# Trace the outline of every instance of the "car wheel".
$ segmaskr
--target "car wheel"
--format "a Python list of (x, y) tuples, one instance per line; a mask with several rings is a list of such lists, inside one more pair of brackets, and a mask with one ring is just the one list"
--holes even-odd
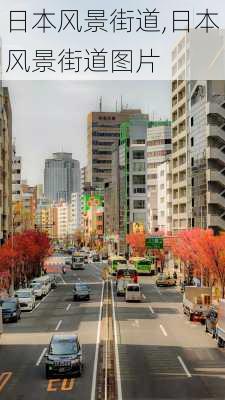
[(205, 324), (205, 332), (208, 333), (209, 332), (207, 326), (207, 324)]
[(193, 321), (193, 314), (190, 313), (189, 318), (190, 321)]
[(90, 300), (90, 296), (87, 296), (87, 300)]
[(18, 317), (17, 315), (14, 319), (14, 322), (18, 322)]

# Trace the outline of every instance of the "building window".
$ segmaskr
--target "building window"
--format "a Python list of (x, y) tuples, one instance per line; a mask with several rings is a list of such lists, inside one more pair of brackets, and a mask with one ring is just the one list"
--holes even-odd
[(195, 125), (194, 124), (194, 117), (191, 117), (191, 126)]
[(133, 175), (133, 183), (134, 185), (145, 184), (145, 175)]
[(134, 200), (133, 203), (133, 208), (136, 209), (144, 209), (145, 207), (145, 200)]
[(145, 154), (144, 150), (134, 150), (133, 153), (133, 159), (143, 159), (145, 158)]
[(137, 187), (133, 189), (133, 193), (136, 194), (144, 194), (146, 191), (144, 187)]
[(194, 138), (192, 136), (191, 141), (191, 146), (194, 146)]

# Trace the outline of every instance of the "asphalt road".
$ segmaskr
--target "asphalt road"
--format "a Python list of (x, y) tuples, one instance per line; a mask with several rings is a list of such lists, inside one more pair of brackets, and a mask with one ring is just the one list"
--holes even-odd
[(176, 399), (197, 399), (225, 399), (225, 350), (217, 348), (216, 342), (210, 335), (205, 333), (204, 327), (198, 322), (189, 322), (182, 312), (181, 296), (177, 288), (157, 288), (154, 284), (154, 277), (141, 278), (143, 285), (143, 301), (139, 303), (126, 303), (123, 298), (115, 298), (116, 315), (118, 320), (117, 325), (119, 361), (122, 396), (123, 400)]
[[(23, 313), (20, 322), (4, 324), (4, 334), (0, 341), (0, 400), (31, 400), (68, 399), (91, 400), (95, 371), (96, 344), (98, 333), (98, 323), (102, 289), (101, 274), (102, 264), (89, 264), (84, 271), (69, 271), (63, 276), (57, 266), (61, 258), (52, 260), (57, 273), (59, 285), (44, 300), (36, 303), (36, 309), (31, 313)], [(126, 303), (122, 297), (117, 298), (114, 290), (116, 346), (117, 362), (117, 381), (121, 394), (118, 400), (180, 399), (205, 399), (225, 399), (225, 350), (217, 348), (216, 343), (198, 322), (189, 322), (182, 312), (181, 296), (177, 288), (157, 288), (152, 277), (142, 277), (143, 299), (141, 303)], [(85, 369), (82, 378), (46, 380), (45, 375), (43, 353), (51, 337), (55, 332), (77, 332), (83, 347)], [(72, 295), (73, 283), (79, 280), (90, 283), (92, 296), (90, 301), (73, 302)]]
[[(22, 314), (21, 320), (17, 323), (4, 324), (4, 333), (0, 341), (0, 399), (5, 400), (29, 400), (62, 399), (66, 398), (70, 400), (77, 398), (85, 400), (90, 399), (91, 394), (96, 343), (100, 301), (102, 288), (101, 275), (101, 264), (91, 264), (83, 271), (72, 271), (68, 270), (66, 274), (58, 276), (59, 286), (41, 301), (36, 303), (36, 309), (31, 313), (27, 312)], [(49, 342), (52, 335), (57, 332), (74, 332), (78, 334), (83, 349), (85, 366), (82, 378), (46, 380), (45, 374), (43, 353)], [(78, 281), (89, 282), (91, 290), (91, 301), (73, 302), (72, 291), (73, 283)]]

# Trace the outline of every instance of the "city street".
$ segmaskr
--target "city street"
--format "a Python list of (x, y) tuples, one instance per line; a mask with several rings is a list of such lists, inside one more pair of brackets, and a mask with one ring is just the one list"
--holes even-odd
[[(5, 400), (25, 400), (64, 399), (94, 399), (90, 394), (95, 390), (96, 372), (95, 357), (102, 289), (101, 272), (103, 264), (87, 264), (84, 271), (69, 271), (64, 275), (58, 274), (58, 287), (36, 305), (36, 309), (31, 313), (23, 313), (20, 322), (4, 324), (4, 334), (1, 340), (0, 351), (0, 397)], [(225, 357), (225, 350), (217, 348), (216, 343), (198, 322), (189, 322), (182, 312), (182, 298), (178, 288), (157, 288), (154, 283), (155, 277), (139, 277), (142, 285), (143, 299), (141, 303), (126, 303), (123, 297), (117, 297), (114, 290), (114, 298), (116, 322), (116, 334), (115, 349), (119, 354), (116, 366), (117, 385), (122, 396), (118, 396), (118, 400), (176, 399), (224, 399)], [(83, 376), (75, 378), (46, 380), (44, 366), (44, 353), (52, 334), (57, 332), (76, 332), (82, 344), (85, 366)], [(72, 295), (73, 282), (88, 282), (91, 289), (91, 300), (73, 302)]]
[(142, 400), (153, 399), (224, 399), (225, 359), (225, 350), (218, 349), (215, 342), (210, 335), (205, 333), (205, 327), (198, 322), (189, 322), (183, 314), (181, 302), (182, 298), (178, 289), (170, 288), (157, 288), (153, 283), (154, 278), (147, 277), (139, 279), (144, 282), (143, 287), (144, 297), (142, 303), (127, 303), (121, 298), (116, 302), (116, 306), (118, 322), (117, 327), (122, 391), (123, 399), (129, 400), (138, 399)]
[[(60, 399), (66, 398), (71, 399), (77, 398), (86, 400), (91, 397), (94, 358), (95, 353), (100, 301), (102, 288), (101, 277), (101, 266), (91, 264), (83, 271), (69, 271), (62, 279), (58, 278), (59, 286), (44, 298), (32, 313), (23, 313), (21, 319), (18, 323), (12, 323), (4, 324), (4, 332), (0, 344), (0, 398), (7, 400), (29, 400), (42, 400), (51, 398)], [(81, 378), (46, 381), (43, 355), (52, 335), (58, 332), (70, 332), (77, 333), (81, 342), (84, 355), (85, 369)], [(74, 281), (80, 281), (89, 282), (91, 290), (91, 301), (73, 302), (72, 290)]]

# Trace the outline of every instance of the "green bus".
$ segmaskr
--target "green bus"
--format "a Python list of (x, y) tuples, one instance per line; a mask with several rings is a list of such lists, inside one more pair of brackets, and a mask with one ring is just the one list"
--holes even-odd
[(117, 267), (120, 265), (124, 266), (127, 265), (127, 261), (125, 257), (119, 256), (111, 256), (110, 258), (109, 256), (108, 263), (109, 271), (111, 274), (112, 275), (116, 275), (117, 271)]
[(133, 257), (128, 261), (133, 265), (134, 265), (137, 271), (138, 275), (154, 275), (155, 273), (155, 267), (154, 258), (135, 257)]

